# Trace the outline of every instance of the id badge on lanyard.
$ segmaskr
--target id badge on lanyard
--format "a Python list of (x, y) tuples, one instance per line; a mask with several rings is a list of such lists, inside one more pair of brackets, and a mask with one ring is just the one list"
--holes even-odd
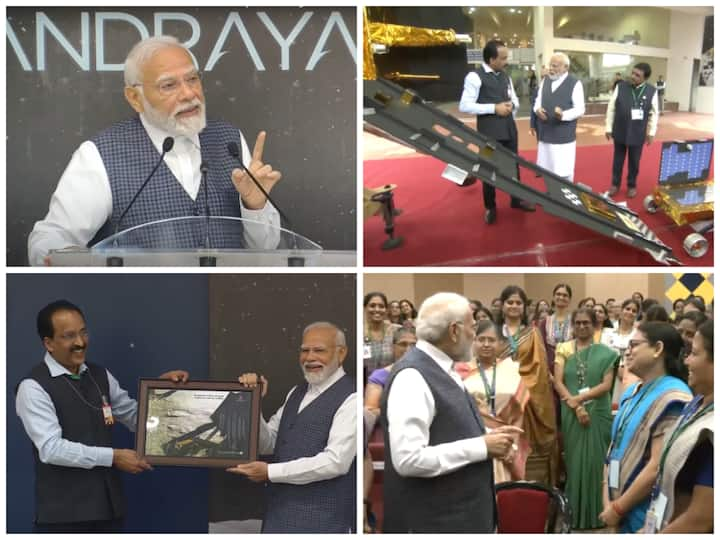
[(372, 356), (372, 350), (370, 345), (369, 344), (365, 344), (363, 348), (363, 359), (366, 360), (370, 359)]
[(102, 399), (102, 410), (104, 421), (106, 425), (114, 425), (114, 420), (111, 407), (107, 398), (104, 394), (101, 399)]
[[(587, 386), (578, 390), (578, 395), (581, 395), (589, 391), (590, 391), (590, 387), (587, 387)], [(589, 400), (585, 400), (583, 404), (584, 405), (586, 405), (591, 403), (594, 401), (591, 399)]]
[(647, 514), (643, 533), (644, 532), (648, 534), (653, 534), (657, 532), (662, 525), (667, 503), (667, 498), (658, 488), (657, 494), (652, 500)]
[(619, 489), (619, 461), (616, 459), (611, 459), (609, 466), (608, 477), (608, 484), (611, 489)]
[(638, 120), (642, 121), (644, 118), (644, 113), (643, 109), (638, 108), (635, 108), (631, 109), (631, 119), (634, 120)]

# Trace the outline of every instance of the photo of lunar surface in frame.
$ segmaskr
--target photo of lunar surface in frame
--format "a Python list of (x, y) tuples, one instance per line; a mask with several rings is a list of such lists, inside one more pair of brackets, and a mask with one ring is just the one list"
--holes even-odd
[(246, 460), (249, 455), (252, 406), (252, 393), (245, 391), (228, 391), (201, 389), (182, 389), (150, 388), (148, 391), (145, 436), (145, 455), (155, 457), (200, 458), (213, 458)]

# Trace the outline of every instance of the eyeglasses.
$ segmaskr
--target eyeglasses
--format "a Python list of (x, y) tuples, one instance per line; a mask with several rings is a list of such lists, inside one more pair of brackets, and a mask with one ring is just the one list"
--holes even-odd
[(330, 348), (322, 347), (300, 347), (300, 354), (306, 355), (311, 353), (319, 355), (328, 354), (329, 350), (338, 348), (341, 346), (335, 346)]
[(649, 343), (649, 341), (645, 340), (632, 340), (628, 342), (627, 349), (631, 350), (635, 348), (639, 345), (643, 343)]
[[(172, 78), (162, 80), (154, 84), (152, 84), (161, 95), (167, 97), (178, 93), (183, 83), (193, 90), (197, 90), (201, 85), (201, 74), (195, 71), (180, 79)], [(131, 85), (134, 87), (142, 86), (146, 83), (138, 83)]]
[(76, 341), (79, 336), (83, 339), (87, 339), (89, 335), (86, 330), (82, 330), (79, 332), (67, 332), (59, 335), (58, 338), (64, 341), (72, 342)]
[[(472, 326), (473, 330), (477, 330), (479, 323), (478, 321), (474, 321), (471, 326)], [(455, 321), (456, 324), (463, 325), (465, 324), (464, 321)]]
[(592, 322), (591, 321), (583, 320), (577, 320), (573, 322), (575, 326), (587, 326), (592, 325)]

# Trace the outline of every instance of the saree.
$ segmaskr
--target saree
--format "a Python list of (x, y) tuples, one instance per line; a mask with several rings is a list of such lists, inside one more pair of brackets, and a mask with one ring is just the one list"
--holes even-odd
[[(606, 462), (608, 466), (613, 459), (619, 462), (619, 488), (608, 487), (610, 501), (616, 500), (629, 487), (649, 460), (651, 443), (660, 425), (664, 425), (677, 419), (686, 403), (692, 399), (691, 391), (683, 381), (671, 376), (665, 375), (645, 384), (639, 383), (632, 385), (621, 398), (618, 413), (613, 421), (611, 443)], [(626, 513), (620, 523), (620, 532), (634, 533), (643, 527), (650, 500), (650, 494)]]
[[(675, 507), (677, 500), (676, 481), (681, 471), (692, 454), (694, 449), (707, 440), (713, 446), (714, 430), (714, 412), (711, 407), (704, 411), (699, 407), (703, 396), (698, 396), (687, 406), (680, 420), (668, 432), (665, 438), (663, 451), (666, 458), (658, 478), (659, 489), (667, 498), (667, 505), (663, 516), (659, 516), (661, 520), (658, 529), (664, 529), (675, 517), (678, 512), (685, 509)], [(677, 436), (673, 441), (673, 435)], [(647, 530), (646, 532), (656, 532)]]
[[(486, 426), (492, 429), (502, 426), (511, 425), (522, 428), (525, 408), (530, 396), (522, 383), (517, 364), (510, 358), (497, 361), (493, 377), (493, 368), (484, 370), (485, 382), (480, 371), (483, 367), (477, 364), (470, 364), (463, 380), (465, 387), (476, 403), (481, 416)], [(525, 465), (529, 449), (529, 444), (526, 436), (520, 435), (516, 442), (518, 449), (512, 462), (493, 459), (494, 473), (494, 480), (496, 484), (507, 481), (525, 479)], [(495, 381), (494, 404), (488, 399), (486, 383), (492, 385), (493, 378)]]
[[(590, 425), (582, 426), (578, 420), (575, 411), (563, 402), (561, 406), (561, 427), (563, 435), (565, 465), (567, 473), (565, 491), (572, 509), (573, 529), (601, 528), (605, 525), (597, 518), (603, 509), (602, 487), (605, 455), (610, 444), (612, 421), (611, 404), (612, 388), (609, 392), (598, 398), (585, 402), (584, 406), (590, 416)], [(593, 344), (578, 352), (574, 340), (557, 345), (555, 363), (563, 366), (563, 383), (571, 395), (579, 395), (581, 388), (591, 388), (601, 384), (606, 374), (613, 371), (619, 358), (618, 353), (603, 344)]]
[(497, 357), (504, 358), (510, 356), (517, 364), (524, 388), (528, 393), (528, 399), (524, 411), (522, 427), (529, 442), (530, 450), (526, 462), (525, 480), (535, 481), (551, 486), (557, 486), (559, 467), (559, 453), (553, 391), (550, 380), (544, 343), (539, 331), (533, 327), (523, 327), (510, 339)]

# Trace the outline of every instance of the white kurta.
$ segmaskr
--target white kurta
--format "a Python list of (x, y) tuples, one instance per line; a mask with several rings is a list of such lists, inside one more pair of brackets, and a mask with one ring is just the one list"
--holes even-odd
[[(563, 144), (554, 144), (538, 141), (538, 147), (537, 164), (541, 167), (549, 170), (573, 182), (574, 176), (576, 145), (575, 141)], [(572, 92), (572, 108), (563, 111), (561, 120), (567, 122), (575, 120), (582, 116), (585, 112), (584, 101), (584, 93), (582, 83), (578, 80)], [(542, 107), (542, 94), (544, 82), (550, 79), (545, 78), (540, 83), (536, 100), (534, 106), (535, 112)], [(567, 76), (567, 72), (555, 81), (551, 81), (551, 91), (554, 92), (563, 82)], [(548, 116), (555, 113), (547, 110)], [(543, 125), (541, 129), (547, 129), (547, 125)]]
[(563, 144), (554, 144), (538, 141), (537, 165), (567, 179), (572, 182), (574, 179), (575, 157), (576, 151), (576, 141)]

